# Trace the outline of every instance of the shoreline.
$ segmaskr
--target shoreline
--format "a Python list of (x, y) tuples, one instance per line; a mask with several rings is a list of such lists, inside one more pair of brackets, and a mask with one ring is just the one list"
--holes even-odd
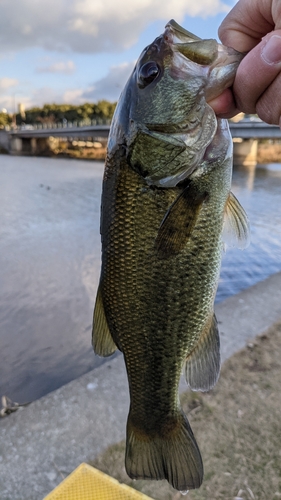
[[(2, 438), (0, 452), (1, 473), (0, 482), (0, 497), (9, 500), (37, 500), (45, 496), (82, 462), (90, 462), (109, 446), (124, 439), (129, 400), (128, 387), (123, 359), (121, 354), (114, 359), (109, 359), (106, 363), (23, 408), (6, 418), (1, 419), (0, 434)], [(281, 271), (215, 306), (219, 326), (221, 339), (221, 356), (223, 362), (281, 319)], [(186, 384), (182, 378), (180, 385), (180, 391), (186, 390)]]
[[(64, 142), (62, 142), (63, 147), (59, 147), (55, 150), (51, 149), (41, 154), (34, 155), (30, 154), (20, 154), (15, 156), (27, 156), (44, 157), (55, 158), (74, 159), (92, 161), (99, 161), (104, 162), (106, 158), (106, 147), (98, 148), (89, 148), (85, 147), (75, 148), (66, 148)], [(271, 143), (268, 141), (260, 143), (259, 142), (257, 154), (257, 164), (280, 163), (281, 161), (281, 143)], [(0, 154), (10, 154), (7, 152), (0, 148)]]

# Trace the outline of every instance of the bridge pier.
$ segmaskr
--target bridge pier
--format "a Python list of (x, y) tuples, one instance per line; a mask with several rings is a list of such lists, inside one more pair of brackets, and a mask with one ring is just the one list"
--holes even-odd
[(9, 136), (8, 132), (4, 129), (0, 129), (0, 151), (1, 149), (3, 153), (4, 152), (8, 153), (10, 148), (9, 137)]
[(245, 140), (233, 139), (233, 161), (234, 165), (243, 165), (249, 167), (256, 166), (257, 162), (258, 139), (243, 139)]
[(31, 138), (30, 142), (30, 146), (31, 154), (36, 154), (37, 150), (37, 139), (35, 138)]
[(11, 154), (21, 154), (22, 152), (23, 146), (23, 141), (21, 137), (12, 136), (10, 140), (10, 150)]
[(10, 141), (9, 150), (12, 155), (23, 155), (25, 154), (30, 155), (43, 154), (50, 153), (57, 144), (59, 142), (59, 138), (47, 137), (22, 137), (12, 136)]
[(36, 147), (37, 139), (35, 138), (28, 138), (22, 137), (12, 136), (10, 142), (10, 153), (13, 155), (31, 154), (35, 154), (36, 152)]

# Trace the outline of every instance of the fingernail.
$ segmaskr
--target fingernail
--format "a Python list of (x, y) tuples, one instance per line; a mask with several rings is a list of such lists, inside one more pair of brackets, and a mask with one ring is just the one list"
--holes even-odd
[(276, 64), (281, 63), (281, 37), (277, 35), (273, 35), (266, 43), (262, 50), (261, 55), (261, 56), (266, 63), (272, 65)]

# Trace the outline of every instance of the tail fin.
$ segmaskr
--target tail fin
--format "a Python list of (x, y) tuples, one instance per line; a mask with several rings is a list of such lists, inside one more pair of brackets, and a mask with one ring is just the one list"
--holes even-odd
[(127, 426), (127, 432), (126, 455), (125, 463), (127, 474), (134, 479), (167, 479), (170, 484), (177, 490), (182, 491), (199, 488), (203, 479), (203, 465), (200, 452), (187, 418), (182, 411), (179, 413), (174, 426), (166, 425), (167, 432), (161, 432), (161, 429), (152, 437), (146, 434), (135, 427), (132, 422), (131, 415), (129, 414)]

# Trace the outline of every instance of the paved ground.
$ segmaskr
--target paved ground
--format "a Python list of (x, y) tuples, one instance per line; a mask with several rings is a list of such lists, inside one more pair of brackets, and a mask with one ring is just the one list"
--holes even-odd
[[(127, 381), (122, 357), (121, 355), (99, 368), (94, 370), (0, 421), (0, 500), (41, 500), (67, 475), (81, 463), (92, 459), (108, 446), (124, 438), (127, 412), (129, 403)], [(216, 311), (221, 333), (222, 359), (225, 360), (238, 350), (244, 347), (247, 342), (281, 318), (281, 272), (218, 305)], [(186, 388), (182, 381), (181, 388)]]

